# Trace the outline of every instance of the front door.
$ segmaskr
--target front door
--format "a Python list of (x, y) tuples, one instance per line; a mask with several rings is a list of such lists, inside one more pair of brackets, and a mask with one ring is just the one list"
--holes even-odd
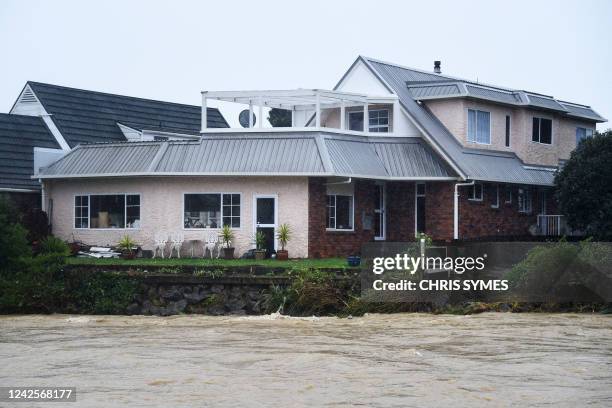
[(374, 222), (375, 236), (375, 240), (386, 240), (386, 187), (384, 183), (380, 183), (376, 185), (375, 196)]
[(277, 223), (276, 196), (268, 195), (255, 195), (254, 206), (255, 222), (254, 229), (256, 233), (263, 232), (266, 237), (266, 244), (267, 256), (270, 256), (272, 252), (276, 250), (276, 243), (275, 234)]

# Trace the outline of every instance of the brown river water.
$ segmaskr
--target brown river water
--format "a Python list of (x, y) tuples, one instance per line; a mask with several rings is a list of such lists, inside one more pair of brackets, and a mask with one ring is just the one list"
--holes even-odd
[(60, 315), (0, 316), (0, 385), (5, 386), (53, 386), (77, 388), (77, 403), (0, 403), (0, 406), (87, 407), (127, 406), (150, 407), (269, 407), (273, 406), (456, 407), (546, 406), (553, 407), (612, 406), (612, 316), (577, 314), (529, 314), (488, 313), (469, 316), (414, 314), (374, 315), (351, 319), (323, 318), (290, 318), (278, 315), (250, 317), (215, 317), (190, 315), (171, 317), (77, 316)]

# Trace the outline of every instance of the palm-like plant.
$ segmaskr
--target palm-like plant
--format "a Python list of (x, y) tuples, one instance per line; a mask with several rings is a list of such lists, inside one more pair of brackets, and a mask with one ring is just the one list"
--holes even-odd
[(220, 233), (220, 237), (223, 243), (226, 248), (230, 248), (230, 246), (234, 239), (234, 234), (230, 226), (226, 224), (222, 228)]
[(279, 226), (276, 236), (281, 246), (281, 250), (284, 251), (286, 246), (292, 235), (290, 226), (288, 224), (284, 223)]
[(263, 231), (258, 231), (255, 235), (255, 243), (257, 250), (263, 250), (265, 249), (266, 241), (266, 236)]
[(128, 235), (127, 234), (119, 241), (118, 246), (120, 249), (126, 252), (132, 252), (136, 246), (137, 245), (135, 241)]

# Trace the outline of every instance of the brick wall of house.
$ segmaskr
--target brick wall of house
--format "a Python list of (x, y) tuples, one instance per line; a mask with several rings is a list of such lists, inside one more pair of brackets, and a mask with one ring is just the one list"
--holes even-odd
[[(483, 239), (497, 237), (526, 236), (530, 235), (529, 230), (530, 226), (537, 223), (537, 215), (541, 213), (542, 189), (533, 187), (532, 212), (528, 214), (520, 213), (518, 209), (518, 192), (519, 186), (513, 185), (500, 185), (500, 191), (499, 208), (492, 207), (495, 200), (495, 184), (485, 183), (483, 187), (483, 201), (469, 201), (468, 196), (469, 187), (460, 187), (459, 214), (460, 239)], [(557, 209), (552, 190), (548, 189), (546, 193), (547, 209), (547, 214), (557, 214)], [(508, 191), (512, 191), (512, 200), (508, 203)]]
[[(537, 215), (541, 210), (541, 189), (533, 187), (532, 214), (523, 214), (518, 212), (518, 185), (500, 185), (499, 208), (493, 208), (495, 193), (495, 184), (484, 183), (483, 201), (468, 201), (469, 187), (460, 187), (459, 210), (459, 227), (460, 239), (466, 240), (529, 235), (529, 227), (537, 222)], [(359, 253), (362, 243), (374, 241), (374, 229), (363, 230), (363, 216), (373, 216), (375, 206), (374, 199), (376, 186), (373, 181), (357, 180), (355, 186), (355, 231), (346, 232), (326, 231), (326, 178), (309, 178), (309, 221), (308, 252), (311, 257), (345, 256)], [(387, 195), (387, 241), (414, 241), (415, 223), (415, 182), (388, 182), (386, 187)], [(426, 233), (439, 241), (452, 241), (454, 232), (454, 182), (427, 182), (426, 187)], [(558, 214), (552, 191), (550, 188), (546, 193), (548, 214)], [(512, 191), (512, 201), (507, 203), (508, 190)]]
[(326, 178), (309, 178), (309, 205), (308, 252), (310, 257), (318, 258), (323, 257), (345, 256), (359, 254), (362, 243), (372, 241), (374, 237), (374, 229), (364, 230), (363, 225), (363, 216), (374, 214), (374, 204), (375, 182), (359, 180), (355, 182), (354, 231), (326, 231), (327, 195)]

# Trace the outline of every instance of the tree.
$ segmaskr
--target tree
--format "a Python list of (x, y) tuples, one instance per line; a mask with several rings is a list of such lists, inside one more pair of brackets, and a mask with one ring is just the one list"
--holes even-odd
[(599, 240), (612, 240), (612, 129), (602, 133), (597, 132), (594, 137), (583, 139), (571, 154), (570, 158), (560, 172), (555, 176), (556, 195), (561, 213), (566, 215), (568, 223), (572, 228), (581, 230)]
[(272, 108), (269, 113), (268, 119), (272, 127), (291, 127), (292, 125), (291, 115), (291, 111), (283, 109), (276, 108)]

